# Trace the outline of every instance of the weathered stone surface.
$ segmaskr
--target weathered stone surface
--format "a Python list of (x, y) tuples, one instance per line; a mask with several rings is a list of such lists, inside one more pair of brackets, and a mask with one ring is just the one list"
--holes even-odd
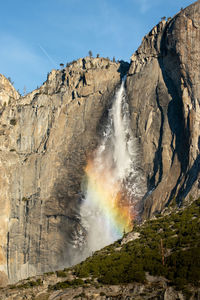
[(5, 106), (9, 103), (14, 102), (18, 99), (19, 99), (20, 95), (19, 94), (12, 85), (10, 81), (4, 76), (1, 73), (0, 76), (0, 106)]
[[(47, 80), (42, 87), (21, 98), (16, 102), (12, 102), (2, 110), (0, 122), (0, 207), (1, 211), (0, 222), (0, 276), (4, 284), (6, 274), (11, 282), (39, 273), (57, 269), (64, 265), (69, 265), (78, 260), (79, 252), (74, 243), (82, 230), (79, 215), (81, 183), (88, 153), (96, 147), (98, 139), (98, 131), (99, 123), (107, 106), (122, 75), (119, 70), (120, 65), (101, 58), (95, 59), (85, 58), (77, 61), (63, 70), (53, 70), (48, 76)], [(12, 87), (10, 93), (15, 94)]]
[[(31, 280), (25, 280), (19, 283), (14, 287), (12, 289), (8, 287), (0, 291), (1, 300), (31, 299), (42, 300), (55, 300), (88, 299), (97, 299), (101, 300), (112, 299), (129, 299), (148, 300), (152, 299), (169, 300), (177, 299), (178, 300), (185, 300), (186, 298), (181, 291), (176, 291), (173, 287), (167, 286), (167, 283), (160, 277), (159, 277), (149, 280), (144, 284), (138, 283), (134, 283), (123, 285), (96, 285), (96, 286), (88, 284), (87, 286), (62, 289), (54, 291), (48, 289), (48, 285), (53, 285), (59, 282), (67, 280), (64, 278), (59, 278), (55, 274), (51, 275), (46, 275), (35, 278), (31, 278)], [(39, 279), (42, 284), (38, 286), (27, 288), (21, 288), (29, 282), (38, 280)], [(196, 288), (192, 293), (191, 299), (197, 299), (196, 296), (198, 297), (199, 289)]]
[(129, 233), (124, 237), (123, 238), (121, 242), (121, 245), (127, 244), (128, 242), (133, 241), (140, 238), (140, 234), (139, 232), (135, 232), (133, 231)]
[(200, 131), (200, 87), (199, 83), (200, 77), (200, 28), (199, 24), (200, 16), (200, 2), (197, 1), (179, 13), (169, 21), (162, 21), (144, 38), (142, 43), (138, 50), (131, 58), (131, 64), (127, 80), (127, 91), (131, 108), (131, 118), (133, 131), (138, 139), (143, 159), (143, 169), (146, 173), (147, 184), (149, 192), (144, 202), (144, 215), (148, 216), (157, 211), (161, 211), (167, 203), (171, 201), (175, 196), (180, 202), (191, 194), (194, 198), (199, 195), (200, 181), (200, 139), (199, 135)]
[[(106, 59), (98, 58), (94, 59), (86, 58), (77, 61), (62, 70), (52, 70), (43, 86), (24, 97), (20, 97), (5, 77), (1, 76), (0, 81), (1, 88), (0, 93), (1, 108), (0, 131), (0, 285), (4, 285), (7, 280), (13, 282), (25, 277), (61, 268), (78, 261), (80, 251), (75, 244), (84, 233), (79, 217), (81, 183), (84, 173), (87, 156), (97, 145), (100, 126), (115, 89), (124, 73), (122, 64), (113, 63)], [(144, 39), (140, 48), (132, 57), (126, 85), (130, 104), (132, 129), (140, 145), (142, 160), (142, 168), (146, 175), (146, 180), (149, 192), (144, 201), (144, 216), (150, 216), (154, 213), (163, 209), (167, 203), (175, 197), (180, 201), (191, 194), (195, 197), (199, 195), (200, 181), (199, 173), (200, 167), (200, 124), (200, 67), (199, 63), (200, 51), (200, 2), (197, 1), (170, 20), (159, 23)], [(167, 300), (173, 291), (167, 289), (163, 295)], [(142, 293), (143, 286), (135, 288), (135, 295)], [(64, 295), (68, 300), (70, 295)]]

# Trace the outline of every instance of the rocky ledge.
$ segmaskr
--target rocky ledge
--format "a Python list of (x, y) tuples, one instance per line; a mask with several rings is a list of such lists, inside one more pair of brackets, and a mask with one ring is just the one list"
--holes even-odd
[(77, 60), (61, 70), (53, 70), (48, 76), (47, 80), (40, 88), (21, 98), (4, 76), (0, 77), (4, 83), (4, 93), (7, 93), (9, 99), (7, 105), (2, 106), (0, 125), (0, 206), (1, 210), (0, 223), (0, 283), (14, 282), (26, 277), (58, 268), (64, 264), (69, 266), (80, 257), (80, 249), (76, 247), (77, 239), (84, 234), (80, 221), (79, 211), (81, 195), (81, 183), (88, 153), (96, 147), (98, 140), (98, 133), (100, 121), (109, 105), (115, 89), (119, 84), (127, 65), (122, 63), (114, 63), (107, 59), (85, 57), (87, 58)]
[(131, 58), (131, 65), (128, 73), (127, 82), (127, 91), (130, 103), (132, 128), (135, 135), (138, 139), (142, 155), (142, 168), (146, 174), (148, 192), (144, 201), (144, 217), (152, 216), (154, 213), (159, 212), (174, 199), (180, 204), (191, 195), (195, 197), (199, 195), (200, 191), (200, 89), (199, 81), (200, 77), (200, 2), (196, 1), (195, 3), (182, 10), (171, 19), (167, 21), (163, 20), (156, 26), (144, 37), (141, 45)]

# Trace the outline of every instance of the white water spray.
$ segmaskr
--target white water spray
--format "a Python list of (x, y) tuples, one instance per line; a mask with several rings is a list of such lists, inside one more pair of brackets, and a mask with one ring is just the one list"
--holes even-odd
[(87, 181), (85, 189), (85, 197), (81, 209), (82, 224), (87, 233), (86, 250), (88, 254), (105, 246), (120, 238), (126, 228), (130, 228), (132, 219), (138, 212), (137, 204), (144, 194), (143, 187), (143, 180), (140, 169), (138, 167), (138, 153), (136, 140), (133, 136), (130, 126), (129, 109), (127, 102), (124, 84), (126, 83), (123, 81), (114, 98), (112, 107), (109, 112), (107, 125), (104, 131), (101, 143), (88, 163), (86, 169)]

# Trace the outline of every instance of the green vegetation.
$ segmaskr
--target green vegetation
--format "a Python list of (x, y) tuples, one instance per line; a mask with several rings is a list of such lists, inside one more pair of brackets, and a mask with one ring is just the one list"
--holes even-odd
[[(61, 281), (53, 285), (48, 285), (49, 292), (56, 290), (68, 288), (85, 287), (92, 285), (97, 288), (105, 284), (125, 284), (134, 282), (147, 283), (147, 273), (153, 276), (162, 276), (166, 278), (168, 285), (172, 285), (177, 289), (181, 289), (188, 300), (191, 295), (191, 288), (196, 287), (200, 285), (200, 198), (195, 201), (191, 199), (190, 206), (183, 208), (177, 208), (176, 212), (163, 216), (161, 215), (140, 225), (134, 224), (134, 231), (139, 233), (139, 238), (123, 244), (121, 240), (114, 243), (97, 252), (80, 264), (70, 268), (54, 272), (49, 272), (44, 275), (56, 274), (59, 277), (67, 277), (69, 274), (74, 279)], [(36, 287), (43, 284), (41, 279), (29, 280), (22, 284), (9, 287), (11, 288), (29, 288)], [(104, 296), (104, 292), (101, 292), (100, 296)], [(81, 294), (74, 297), (79, 298)], [(81, 297), (84, 298), (84, 292)]]
[(89, 50), (88, 53), (90, 58), (92, 58), (93, 54), (91, 50)]
[(60, 271), (56, 271), (57, 278), (58, 277), (67, 277), (67, 273), (65, 271), (59, 270)]
[(50, 289), (48, 290), (57, 290), (67, 288), (71, 288), (79, 286), (84, 285), (84, 281), (83, 280), (78, 278), (79, 279), (70, 280), (72, 281), (67, 280), (62, 282), (58, 282), (58, 283), (54, 285), (50, 285), (48, 288)]
[(17, 122), (16, 119), (11, 119), (10, 122), (11, 125), (14, 126), (18, 123)]
[(73, 60), (73, 61), (66, 63), (66, 67), (70, 67), (69, 66), (74, 64), (75, 62), (76, 64), (76, 60)]
[(9, 77), (7, 78), (12, 85), (14, 85), (14, 81), (12, 81), (11, 77)]
[(55, 272), (52, 271), (44, 273), (44, 275), (49, 276), (55, 274)]
[(23, 197), (22, 200), (23, 201), (25, 202), (29, 200), (27, 197)]
[(18, 285), (14, 286), (13, 284), (13, 288), (25, 289), (34, 287), (39, 286), (41, 286), (43, 283), (41, 279), (40, 278), (35, 281), (29, 281), (23, 284)]
[(75, 267), (75, 274), (79, 277), (89, 277), (98, 278), (99, 283), (108, 284), (118, 284), (134, 282), (145, 282), (146, 278), (145, 273), (147, 272), (154, 276), (164, 276), (174, 285), (181, 290), (188, 284), (199, 285), (200, 279), (200, 197), (187, 208), (167, 216), (160, 217), (146, 222), (141, 226), (135, 226), (134, 231), (140, 232), (140, 238), (121, 246), (121, 251), (114, 250), (121, 245), (119, 241), (113, 245), (107, 247), (96, 253), (85, 261)]

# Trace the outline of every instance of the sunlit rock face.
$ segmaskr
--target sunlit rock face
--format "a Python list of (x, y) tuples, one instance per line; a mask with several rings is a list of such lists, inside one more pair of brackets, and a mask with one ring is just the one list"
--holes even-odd
[(127, 79), (127, 93), (130, 101), (132, 129), (139, 142), (143, 158), (143, 169), (146, 173), (147, 182), (149, 193), (144, 201), (144, 215), (149, 216), (162, 210), (166, 204), (176, 197), (179, 203), (191, 195), (195, 197), (199, 195), (200, 181), (200, 158), (199, 154), (200, 146), (200, 87), (199, 83), (200, 77), (200, 2), (197, 1), (176, 15), (170, 20), (166, 21), (164, 20), (154, 27), (148, 35), (144, 37), (142, 44), (136, 52), (131, 58), (131, 64)]
[[(61, 70), (54, 70), (49, 74), (46, 82), (38, 89), (21, 98), (5, 77), (0, 77), (0, 115), (0, 278), (1, 285), (40, 273), (69, 266), (80, 260), (81, 247), (87, 234), (82, 219), (81, 202), (84, 197), (83, 193), (84, 178), (96, 172), (93, 162), (99, 157), (94, 155), (102, 144), (103, 125), (107, 122), (115, 92), (119, 87), (122, 76), (128, 74), (125, 85), (129, 115), (125, 139), (117, 128), (115, 136), (120, 135), (118, 146), (126, 145), (132, 136), (140, 162), (135, 169), (137, 174), (142, 174), (142, 191), (148, 191), (143, 200), (143, 216), (150, 216), (154, 213), (163, 209), (167, 203), (176, 197), (180, 202), (191, 194), (195, 197), (199, 195), (200, 180), (199, 176), (200, 162), (199, 150), (200, 146), (199, 132), (200, 112), (199, 68), (200, 34), (200, 2), (197, 1), (170, 20), (161, 22), (144, 38), (140, 47), (131, 58), (131, 63), (128, 73), (126, 64), (113, 62), (102, 58), (90, 58), (80, 59)], [(127, 156), (120, 155), (108, 138), (109, 147), (113, 147), (116, 166), (117, 157), (123, 166), (122, 157), (125, 157), (124, 166)], [(121, 180), (121, 168), (117, 178)], [(113, 170), (113, 165), (109, 164), (109, 170)], [(127, 172), (127, 182), (131, 182)], [(105, 183), (107, 175), (102, 177)], [(91, 206), (87, 202), (86, 208)], [(132, 190), (132, 184), (128, 187)]]
[[(1, 210), (0, 243), (0, 275), (4, 285), (7, 275), (10, 283), (25, 277), (62, 267), (66, 265), (70, 265), (78, 260), (80, 250), (73, 248), (77, 233), (82, 230), (79, 217), (81, 184), (88, 153), (96, 147), (98, 139), (98, 126), (120, 81), (122, 75), (120, 63), (113, 63), (105, 59), (98, 58), (94, 59), (86, 58), (77, 61), (62, 70), (53, 70), (48, 76), (47, 80), (42, 87), (2, 108), (0, 124), (0, 186), (0, 206)], [(10, 87), (12, 93), (14, 88)]]
[(1, 74), (0, 75), (0, 106), (3, 107), (16, 101), (20, 96), (19, 94), (12, 85), (11, 80), (7, 79), (6, 77)]

